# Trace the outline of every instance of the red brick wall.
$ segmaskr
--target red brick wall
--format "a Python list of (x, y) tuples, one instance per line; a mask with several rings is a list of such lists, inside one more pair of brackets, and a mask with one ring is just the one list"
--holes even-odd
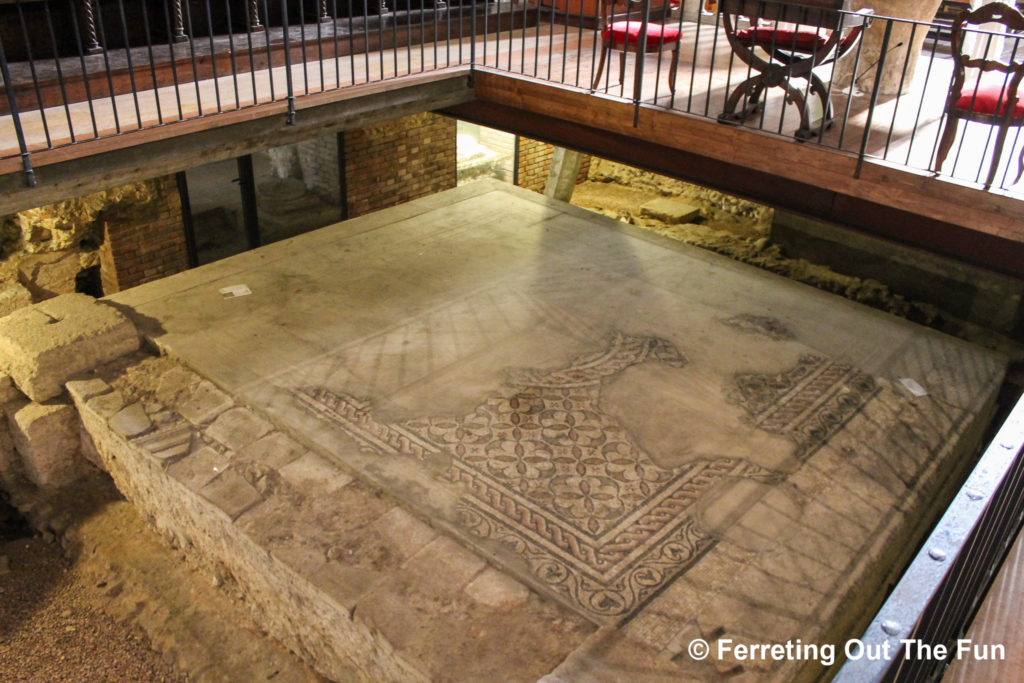
[(349, 217), (353, 217), (456, 187), (456, 121), (451, 118), (429, 113), (423, 113), (345, 133), (346, 173)]
[(185, 270), (188, 266), (180, 199), (174, 175), (147, 181), (155, 185), (154, 199), (144, 203), (118, 204), (102, 212), (103, 242), (100, 248), (100, 267), (103, 290), (106, 295)]
[[(519, 145), (518, 186), (543, 194), (550, 169), (553, 152), (553, 146), (543, 142), (527, 138), (519, 137)], [(577, 184), (586, 180), (589, 172), (590, 158), (584, 154), (581, 164), (580, 171), (577, 177)]]

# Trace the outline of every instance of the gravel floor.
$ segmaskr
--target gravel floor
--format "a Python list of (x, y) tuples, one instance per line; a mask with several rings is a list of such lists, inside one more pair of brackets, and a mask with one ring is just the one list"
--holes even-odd
[(69, 682), (81, 683), (105, 681), (187, 681), (186, 677), (178, 674), (151, 649), (145, 637), (132, 624), (118, 624), (92, 605), (102, 586), (96, 586), (62, 556), (60, 549), (38, 537), (24, 537), (25, 531), (7, 509), (0, 512), (0, 681)]

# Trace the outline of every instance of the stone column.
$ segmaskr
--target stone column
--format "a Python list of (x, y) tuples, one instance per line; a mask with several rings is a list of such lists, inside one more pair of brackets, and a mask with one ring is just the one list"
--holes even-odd
[[(886, 95), (897, 95), (905, 64), (908, 76), (903, 79), (904, 90), (909, 87), (928, 28), (920, 25), (915, 31), (910, 23), (893, 22), (892, 31), (886, 52), (879, 93)], [(877, 15), (931, 22), (942, 0), (854, 0), (853, 9), (872, 8)], [(866, 95), (873, 89), (879, 61), (882, 57), (882, 45), (887, 22), (877, 18), (864, 36), (860, 60), (857, 66), (857, 84)], [(852, 53), (836, 66), (834, 81), (837, 87), (846, 87), (850, 84), (856, 55)]]

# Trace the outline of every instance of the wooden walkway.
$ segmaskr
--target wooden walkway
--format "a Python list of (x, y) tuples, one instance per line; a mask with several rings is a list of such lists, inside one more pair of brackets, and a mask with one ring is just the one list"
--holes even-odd
[[(291, 67), (221, 69), (221, 76), (154, 88), (145, 86), (159, 81), (153, 68), (136, 54), (136, 91), (21, 112), (21, 123), (29, 152), (65, 147), (140, 130), (168, 127), (183, 120), (206, 119), (211, 127), (217, 125), (216, 114), (253, 108), (252, 117), (261, 116), (258, 106), (287, 101), (289, 91), (298, 99), (314, 94), (336, 91), (339, 98), (358, 95), (359, 87), (439, 70), (466, 67), (472, 63), (577, 89), (589, 89), (598, 53), (594, 30), (558, 24), (542, 16), (536, 26), (514, 28), (475, 39), (445, 40), (347, 55), (337, 55), (337, 39), (325, 32), (319, 44), (308, 43)], [(667, 87), (668, 56), (647, 55), (638, 101), (689, 115), (714, 119), (722, 110), (729, 90), (749, 75), (749, 67), (733, 57), (721, 29), (712, 23), (684, 22), (677, 89), (674, 96)], [(924, 172), (930, 169), (952, 62), (940, 54), (930, 61), (927, 53), (920, 61), (909, 86), (901, 97), (882, 96), (871, 114), (871, 134), (865, 149), (868, 158)], [(831, 94), (836, 114), (834, 125), (807, 145), (820, 145), (848, 154), (858, 154), (868, 122), (869, 94), (854, 90), (853, 97), (837, 86)], [(977, 183), (993, 136), (987, 126), (971, 126), (963, 144), (955, 148), (945, 171), (962, 182)], [(780, 88), (768, 92), (764, 111), (742, 125), (790, 138), (800, 120), (794, 108), (785, 104)], [(599, 92), (632, 101), (635, 95), (635, 61), (631, 54), (621, 85), (617, 58), (607, 67)], [(0, 117), (0, 172), (13, 172), (20, 166), (17, 135), (10, 115)], [(260, 55), (266, 46), (254, 43), (250, 52), (245, 44), (235, 48), (238, 54)], [(1003, 165), (1015, 167), (1018, 147), (1003, 154)], [(393, 26), (378, 29), (382, 38), (412, 29)], [(106, 64), (124, 65), (126, 54), (112, 51)], [(181, 66), (183, 82), (191, 67)], [(104, 63), (91, 56), (98, 67)], [(828, 72), (818, 74), (828, 81)]]

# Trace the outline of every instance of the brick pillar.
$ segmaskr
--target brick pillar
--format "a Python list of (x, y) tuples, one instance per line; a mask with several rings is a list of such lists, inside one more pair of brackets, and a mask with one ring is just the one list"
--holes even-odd
[(154, 185), (153, 199), (143, 203), (122, 203), (104, 210), (102, 214), (103, 242), (100, 248), (100, 268), (103, 290), (106, 295), (186, 270), (188, 265), (181, 205), (174, 175), (147, 181)]
[(422, 113), (345, 133), (345, 153), (348, 202), (348, 216), (354, 217), (456, 187), (456, 120), (431, 113)]
[[(554, 149), (552, 145), (536, 140), (520, 137), (518, 141), (519, 162), (518, 167), (518, 186), (540, 193), (544, 193), (545, 185), (549, 174)], [(584, 155), (581, 161), (580, 170), (577, 176), (577, 184), (586, 181), (589, 171), (590, 157)]]

